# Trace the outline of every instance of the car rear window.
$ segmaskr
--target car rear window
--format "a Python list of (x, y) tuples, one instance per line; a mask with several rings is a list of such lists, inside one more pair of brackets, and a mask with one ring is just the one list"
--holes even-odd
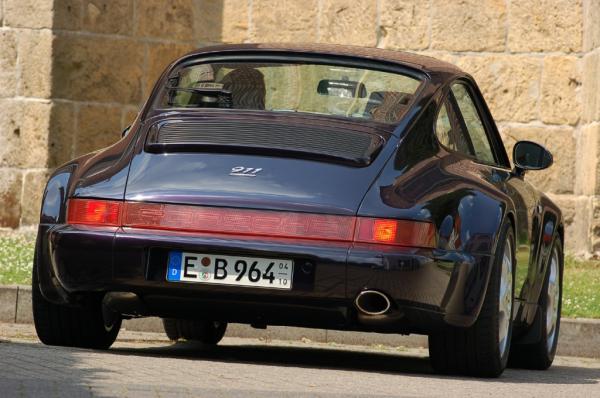
[(186, 66), (180, 69), (175, 76), (170, 78), (156, 106), (160, 108), (187, 108), (204, 109), (211, 108), (256, 110), (275, 112), (297, 112), (340, 116), (350, 118), (363, 119), (386, 123), (398, 123), (409, 107), (421, 83), (418, 79), (403, 74), (356, 67), (303, 63), (226, 62), (228, 63), (205, 63)]

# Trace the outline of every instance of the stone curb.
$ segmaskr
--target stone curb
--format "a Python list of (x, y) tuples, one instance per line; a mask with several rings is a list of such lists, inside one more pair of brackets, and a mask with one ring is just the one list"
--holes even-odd
[[(394, 334), (385, 334), (354, 332), (304, 328), (271, 326), (264, 330), (255, 329), (247, 325), (232, 324), (228, 327), (227, 336), (231, 337), (252, 338), (259, 338), (267, 340), (307, 340), (323, 343), (357, 345), (383, 345), (397, 347), (427, 347), (427, 337), (420, 335), (405, 336)], [(600, 358), (600, 320), (592, 319), (580, 319), (562, 318), (561, 326), (558, 355), (596, 358)], [(0, 322), (11, 323), (32, 323), (33, 319), (31, 311), (31, 286), (0, 286)], [(163, 332), (162, 323), (159, 318), (152, 317), (124, 321), (123, 327), (128, 330), (146, 332)]]

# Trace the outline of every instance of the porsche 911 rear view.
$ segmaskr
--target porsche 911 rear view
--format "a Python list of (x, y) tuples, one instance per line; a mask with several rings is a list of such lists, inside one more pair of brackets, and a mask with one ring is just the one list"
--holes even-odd
[(429, 57), (387, 50), (325, 45), (304, 46), (248, 44), (206, 47), (179, 58), (165, 70), (132, 126), (110, 147), (73, 159), (52, 173), (44, 191), (33, 272), (32, 295), (35, 325), (40, 340), (46, 344), (107, 349), (115, 341), (123, 319), (154, 316), (162, 318), (167, 336), (217, 345), (231, 322), (262, 328), (277, 325), (378, 333), (427, 334), (431, 361), (435, 371), (485, 377), (498, 377), (508, 365), (546, 370), (554, 359), (560, 325), (564, 228), (559, 207), (528, 183), (526, 172), (550, 167), (553, 155), (539, 145), (525, 140), (514, 145), (513, 168), (488, 108), (473, 78), (454, 66)]

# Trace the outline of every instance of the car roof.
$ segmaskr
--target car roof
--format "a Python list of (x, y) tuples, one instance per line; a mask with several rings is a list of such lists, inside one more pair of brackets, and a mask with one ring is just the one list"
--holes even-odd
[(280, 43), (254, 43), (250, 44), (228, 44), (218, 45), (201, 48), (190, 53), (185, 57), (190, 56), (207, 55), (217, 53), (240, 52), (267, 52), (300, 53), (333, 56), (346, 56), (393, 63), (419, 70), (428, 74), (452, 76), (463, 74), (463, 71), (454, 65), (428, 56), (400, 51), (368, 47), (346, 45), (324, 44), (314, 44), (310, 43), (304, 44)]

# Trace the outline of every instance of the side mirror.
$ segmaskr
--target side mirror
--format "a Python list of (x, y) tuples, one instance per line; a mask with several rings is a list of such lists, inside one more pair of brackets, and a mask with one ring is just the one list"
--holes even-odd
[(127, 127), (122, 131), (121, 136), (122, 138), (126, 136), (129, 132), (131, 128), (131, 125)]
[(517, 169), (522, 171), (527, 170), (541, 170), (550, 167), (553, 162), (553, 156), (549, 151), (539, 144), (529, 141), (518, 141), (513, 148), (513, 161)]

